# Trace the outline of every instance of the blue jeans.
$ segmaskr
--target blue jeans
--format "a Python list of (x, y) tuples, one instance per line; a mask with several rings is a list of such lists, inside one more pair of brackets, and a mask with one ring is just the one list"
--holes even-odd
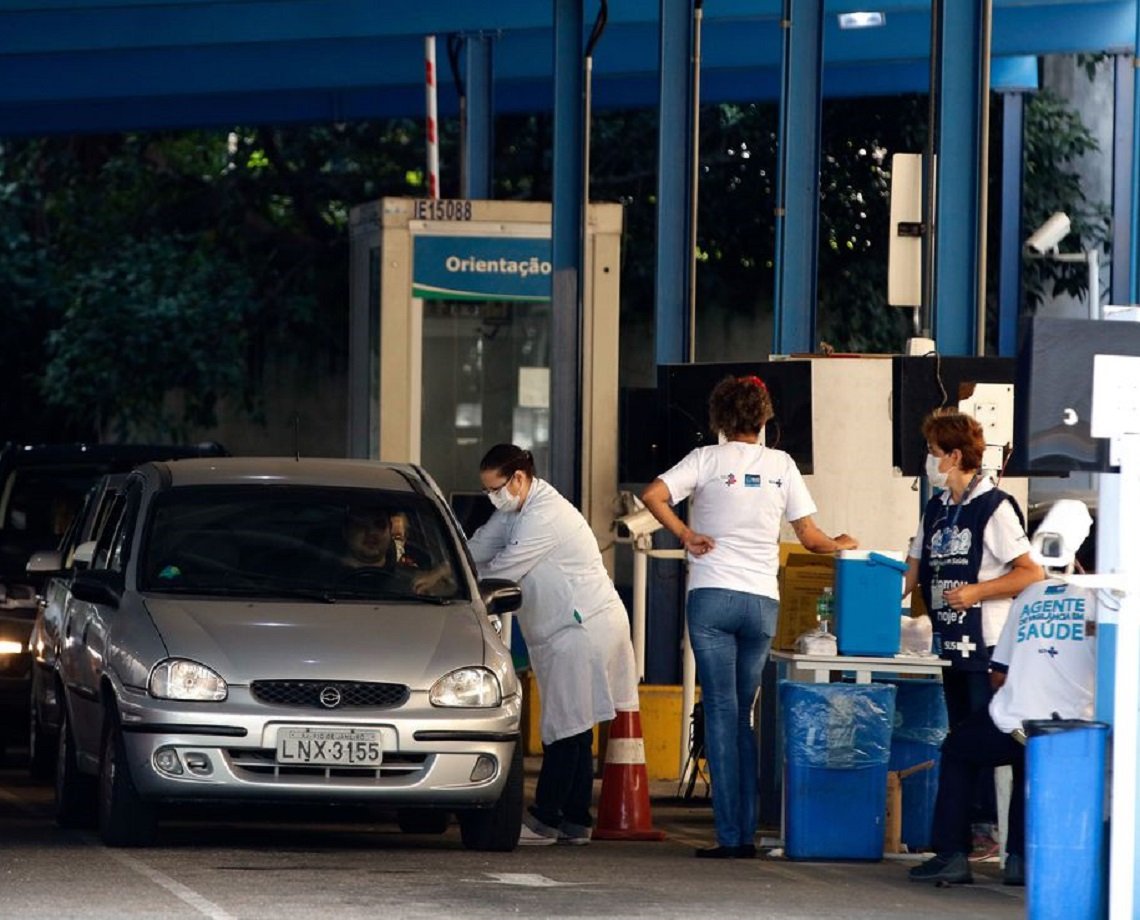
[(778, 602), (772, 598), (733, 590), (702, 588), (689, 592), (687, 599), (688, 628), (700, 682), (705, 722), (705, 751), (711, 773), (715, 832), (718, 846), (752, 845), (758, 818), (758, 750), (751, 714), (777, 624)]

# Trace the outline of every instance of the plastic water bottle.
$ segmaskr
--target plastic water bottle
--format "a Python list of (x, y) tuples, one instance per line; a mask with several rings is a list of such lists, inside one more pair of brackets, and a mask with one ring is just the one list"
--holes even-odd
[(817, 614), (822, 632), (830, 632), (834, 619), (834, 599), (832, 587), (828, 586), (823, 588), (817, 600)]

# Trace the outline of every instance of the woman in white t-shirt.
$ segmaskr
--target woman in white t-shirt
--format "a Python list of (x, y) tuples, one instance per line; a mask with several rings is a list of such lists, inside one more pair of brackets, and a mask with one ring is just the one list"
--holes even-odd
[[(695, 851), (702, 858), (753, 857), (757, 818), (757, 749), (751, 714), (777, 624), (780, 521), (787, 518), (800, 542), (812, 552), (825, 553), (857, 548), (856, 540), (844, 533), (830, 538), (811, 520), (817, 509), (791, 456), (761, 444), (761, 431), (774, 413), (768, 390), (758, 376), (725, 378), (714, 389), (709, 399), (710, 428), (724, 437), (724, 443), (695, 449), (647, 487), (641, 496), (651, 513), (684, 544), (689, 564), (686, 607), (689, 636), (696, 661), (705, 717), (705, 749), (711, 770), (716, 846)], [(670, 507), (692, 496), (689, 527)]]

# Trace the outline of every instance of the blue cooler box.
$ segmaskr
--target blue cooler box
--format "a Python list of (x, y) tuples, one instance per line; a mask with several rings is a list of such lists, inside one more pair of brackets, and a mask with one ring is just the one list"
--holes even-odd
[(833, 859), (880, 860), (883, 854), (887, 774), (896, 687), (884, 684), (810, 684), (784, 680), (779, 683), (780, 710), (785, 752), (785, 855), (791, 859)]
[(835, 565), (836, 625), (835, 629), (839, 653), (844, 655), (886, 657), (898, 654), (900, 646), (900, 631), (903, 579), (907, 566), (903, 553), (848, 550), (840, 553)]

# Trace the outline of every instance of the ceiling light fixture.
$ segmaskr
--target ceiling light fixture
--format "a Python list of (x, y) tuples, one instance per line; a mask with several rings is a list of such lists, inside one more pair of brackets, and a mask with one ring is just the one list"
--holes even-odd
[(885, 14), (881, 12), (858, 11), (838, 14), (839, 27), (844, 30), (880, 27), (885, 25)]

